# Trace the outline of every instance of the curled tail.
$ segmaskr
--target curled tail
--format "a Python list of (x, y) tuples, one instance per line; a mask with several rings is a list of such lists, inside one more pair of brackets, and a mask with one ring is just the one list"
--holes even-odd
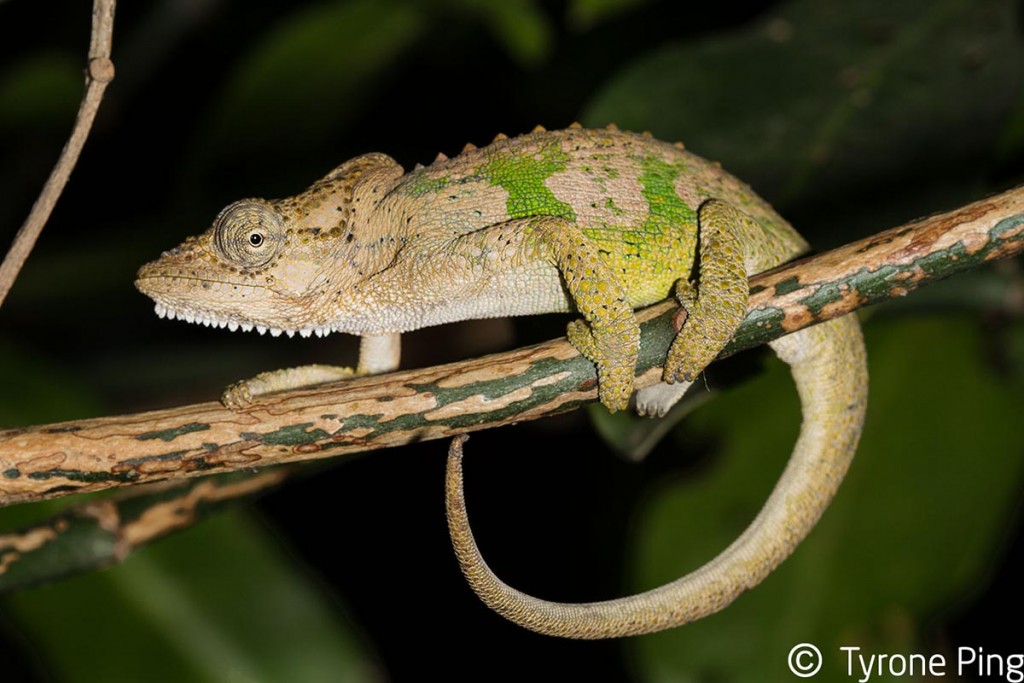
[(866, 357), (861, 332), (855, 316), (849, 315), (797, 332), (770, 343), (777, 356), (790, 365), (802, 404), (803, 420), (799, 437), (786, 469), (754, 521), (728, 548), (702, 567), (670, 583), (634, 596), (592, 603), (559, 603), (537, 599), (506, 585), (490, 570), (476, 546), (465, 510), (461, 462), (463, 437), (454, 439), (449, 452), (446, 483), (446, 502), (449, 528), (458, 561), (473, 591), (491, 608), (521, 626), (544, 634), (581, 639), (610, 638), (654, 632), (694, 621), (724, 608), (744, 591), (757, 585), (789, 555), (815, 524), (834, 495), (849, 466), (857, 446), (866, 407), (867, 389)]

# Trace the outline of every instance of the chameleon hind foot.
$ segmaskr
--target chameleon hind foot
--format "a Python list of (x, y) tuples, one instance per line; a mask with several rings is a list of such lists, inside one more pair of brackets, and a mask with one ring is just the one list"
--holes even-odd
[(635, 355), (628, 353), (632, 337), (626, 332), (626, 353), (622, 350), (621, 336), (608, 338), (610, 344), (600, 345), (589, 326), (582, 320), (576, 320), (569, 323), (567, 330), (568, 340), (581, 354), (596, 365), (598, 380), (598, 394), (600, 402), (611, 411), (626, 409), (635, 384)]
[(229, 385), (222, 394), (221, 401), (230, 410), (241, 410), (247, 408), (256, 397), (271, 393), (342, 380), (355, 376), (357, 373), (353, 368), (327, 365), (309, 365), (299, 367), (275, 370), (261, 373), (252, 378)]
[(240, 410), (249, 406), (256, 397), (275, 392), (312, 386), (342, 380), (361, 375), (376, 374), (393, 371), (399, 366), (401, 345), (400, 333), (387, 333), (376, 335), (361, 335), (359, 357), (357, 368), (316, 364), (265, 372), (247, 380), (240, 381), (229, 386), (221, 396), (221, 402), (231, 410)]
[(684, 278), (677, 282), (675, 295), (687, 313), (686, 321), (670, 348), (663, 374), (665, 382), (692, 382), (721, 351), (729, 341), (745, 315), (749, 294), (743, 247), (740, 236), (745, 227), (742, 215), (725, 202), (712, 199), (702, 205), (698, 213), (699, 231), (699, 273), (696, 287)]

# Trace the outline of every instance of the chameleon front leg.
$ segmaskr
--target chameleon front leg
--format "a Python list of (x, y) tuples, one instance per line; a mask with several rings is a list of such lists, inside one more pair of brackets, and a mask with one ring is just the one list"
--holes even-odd
[(373, 374), (380, 374), (393, 371), (399, 368), (401, 347), (401, 336), (398, 332), (393, 334), (369, 335), (361, 335), (359, 355), (356, 371), (356, 375)]
[(462, 437), (455, 438), (449, 452), (446, 483), (446, 503), (449, 528), (458, 561), (473, 591), (491, 608), (521, 626), (548, 635), (585, 639), (608, 638), (654, 632), (693, 621), (722, 609), (747, 590), (758, 584), (793, 551), (815, 524), (834, 495), (851, 462), (858, 441), (866, 407), (867, 373), (863, 341), (856, 317), (851, 314), (795, 333), (770, 344), (780, 358), (791, 366), (804, 416), (798, 440), (785, 470), (761, 511), (743, 534), (709, 563), (673, 582), (634, 596), (593, 603), (560, 603), (537, 599), (505, 584), (489, 568), (477, 548), (466, 514), (462, 470)]
[(570, 343), (597, 366), (599, 400), (611, 411), (625, 409), (634, 388), (640, 331), (625, 291), (615, 274), (602, 260), (598, 252), (575, 223), (556, 217), (538, 217), (525, 220), (524, 236), (528, 245), (548, 258), (560, 271), (567, 289), (583, 319), (571, 322), (566, 330)]
[(349, 378), (358, 375), (386, 373), (397, 369), (400, 357), (400, 333), (376, 335), (365, 335), (361, 337), (358, 363), (356, 368), (316, 364), (264, 372), (252, 378), (232, 384), (222, 394), (221, 401), (226, 407), (236, 410), (244, 408), (258, 396), (275, 392), (317, 385)]
[[(495, 267), (494, 275), (503, 278), (508, 265), (501, 259), (479, 263), (480, 254), (499, 254), (523, 273), (526, 288), (535, 288), (537, 278), (554, 285), (546, 299), (537, 305), (544, 310), (554, 310), (563, 305), (566, 291), (582, 318), (568, 324), (567, 335), (570, 343), (597, 367), (599, 400), (611, 411), (626, 408), (634, 388), (636, 363), (639, 349), (639, 328), (622, 282), (601, 257), (597, 250), (574, 222), (555, 216), (537, 216), (506, 221), (461, 237), (445, 246), (451, 258), (470, 261), (477, 268)], [(508, 297), (522, 296), (519, 291), (504, 291)], [(544, 274), (537, 273), (537, 265), (543, 265)], [(504, 284), (505, 290), (515, 287)]]

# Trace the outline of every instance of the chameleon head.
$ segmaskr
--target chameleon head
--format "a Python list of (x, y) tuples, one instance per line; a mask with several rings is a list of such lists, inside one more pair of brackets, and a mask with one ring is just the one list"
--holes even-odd
[(135, 283), (137, 288), (156, 302), (156, 313), (162, 317), (177, 318), (210, 326), (249, 329), (273, 333), (326, 334), (329, 330), (310, 322), (310, 313), (316, 307), (321, 267), (331, 246), (327, 236), (337, 237), (342, 227), (336, 223), (333, 229), (303, 229), (290, 226), (293, 217), (282, 212), (278, 203), (259, 199), (245, 199), (234, 203), (222, 210), (209, 230), (186, 241), (140, 269)]
[(244, 199), (223, 209), (207, 232), (189, 239), (139, 270), (135, 287), (155, 301), (157, 315), (209, 325), (264, 332), (322, 336), (333, 331), (364, 333), (359, 322), (367, 317), (361, 299), (352, 295), (353, 286), (364, 279), (364, 274), (384, 267), (394, 256), (370, 225), (375, 205), (404, 171), (393, 159), (382, 154), (370, 153), (348, 160), (298, 195), (278, 200)]

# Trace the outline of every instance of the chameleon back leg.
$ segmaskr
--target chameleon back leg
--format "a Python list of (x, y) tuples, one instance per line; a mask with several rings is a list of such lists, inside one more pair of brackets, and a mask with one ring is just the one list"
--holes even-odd
[(316, 364), (264, 372), (252, 378), (234, 383), (226, 388), (221, 398), (222, 404), (232, 409), (241, 410), (251, 403), (255, 397), (270, 393), (334, 382), (360, 375), (386, 373), (397, 369), (400, 357), (400, 333), (377, 335), (365, 335), (361, 337), (359, 356), (357, 368)]
[(701, 205), (698, 212), (699, 244), (696, 287), (685, 277), (677, 281), (674, 295), (688, 314), (685, 323), (671, 346), (663, 373), (663, 382), (639, 391), (637, 397), (637, 410), (640, 415), (663, 416), (685, 393), (699, 374), (725, 347), (745, 315), (749, 294), (747, 266), (751, 265), (755, 271), (775, 265), (786, 258), (786, 253), (749, 255), (742, 245), (759, 243), (757, 239), (764, 231), (762, 227), (723, 201), (711, 199)]
[(696, 287), (683, 277), (677, 282), (675, 295), (687, 312), (687, 318), (669, 351), (664, 371), (664, 378), (666, 382), (692, 381), (721, 351), (731, 338), (745, 315), (749, 293), (743, 235), (745, 229), (761, 230), (743, 219), (740, 213), (723, 201), (712, 199), (702, 204), (698, 213), (699, 237), (698, 264), (698, 279)]

